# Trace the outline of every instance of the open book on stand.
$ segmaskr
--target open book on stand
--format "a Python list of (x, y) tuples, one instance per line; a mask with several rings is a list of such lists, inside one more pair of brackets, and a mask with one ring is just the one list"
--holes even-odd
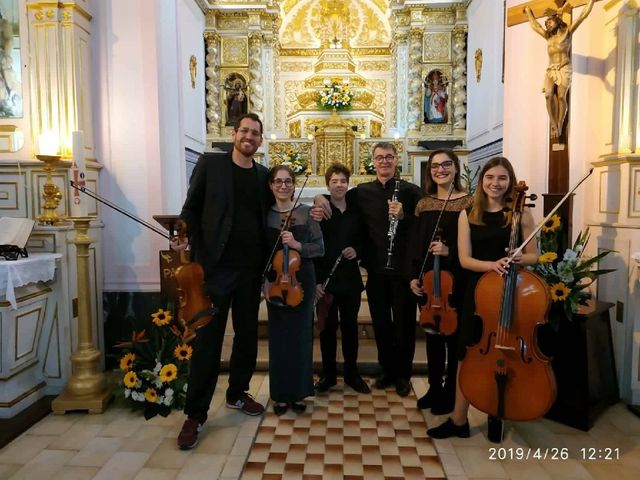
[(0, 256), (8, 260), (17, 260), (19, 256), (26, 257), (28, 256), (26, 245), (36, 222), (31, 219), (26, 218), (0, 217)]

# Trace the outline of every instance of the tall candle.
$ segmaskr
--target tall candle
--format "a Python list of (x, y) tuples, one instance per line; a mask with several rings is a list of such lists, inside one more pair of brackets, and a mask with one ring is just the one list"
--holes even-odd
[[(79, 188), (84, 188), (86, 185), (86, 167), (84, 155), (84, 140), (83, 131), (72, 131), (72, 163), (71, 174), (74, 184)], [(70, 187), (71, 208), (71, 216), (75, 217), (88, 216), (88, 205), (89, 197), (74, 187)]]

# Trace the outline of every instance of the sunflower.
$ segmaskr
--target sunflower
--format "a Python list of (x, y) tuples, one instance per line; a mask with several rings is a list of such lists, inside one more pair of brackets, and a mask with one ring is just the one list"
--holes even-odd
[(566, 300), (571, 291), (567, 287), (563, 282), (559, 282), (554, 284), (550, 286), (550, 291), (552, 299), (554, 302)]
[(138, 378), (135, 372), (131, 371), (130, 371), (125, 374), (123, 381), (124, 385), (128, 388), (134, 388), (138, 381)]
[(192, 354), (192, 347), (186, 344), (184, 344), (177, 346), (174, 350), (174, 355), (177, 359), (182, 361), (184, 360), (188, 360), (191, 358)]
[(553, 232), (557, 230), (561, 225), (560, 217), (559, 216), (554, 214), (552, 217), (543, 224), (542, 229), (543, 232)]
[(177, 375), (177, 367), (173, 364), (167, 364), (160, 369), (159, 376), (161, 381), (167, 383), (172, 381), (176, 379)]
[(158, 395), (155, 389), (151, 388), (147, 388), (145, 392), (145, 398), (148, 402), (152, 403), (156, 403), (158, 398)]
[(126, 353), (120, 360), (120, 369), (126, 371), (131, 370), (134, 361), (136, 357), (135, 354), (131, 353)]
[(155, 325), (160, 326), (166, 325), (170, 323), (172, 319), (172, 317), (169, 311), (164, 311), (166, 310), (159, 309), (156, 313), (152, 314), (152, 320)]
[(538, 257), (538, 262), (542, 264), (554, 262), (557, 258), (557, 254), (554, 252), (546, 252)]

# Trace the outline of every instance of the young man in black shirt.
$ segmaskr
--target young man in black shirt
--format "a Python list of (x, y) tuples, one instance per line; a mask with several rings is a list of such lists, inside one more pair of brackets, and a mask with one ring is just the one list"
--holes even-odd
[[(177, 440), (180, 449), (191, 449), (197, 444), (198, 434), (207, 418), (207, 414), (218, 379), (222, 346), (229, 308), (232, 307), (232, 321), (235, 334), (230, 362), (229, 383), (226, 394), (226, 407), (242, 410), (247, 415), (260, 415), (265, 409), (247, 393), (256, 364), (257, 350), (257, 326), (262, 270), (264, 266), (266, 243), (264, 238), (266, 213), (269, 203), (267, 193), (268, 170), (252, 158), (262, 142), (262, 124), (257, 115), (250, 113), (238, 117), (232, 133), (233, 151), (227, 154), (205, 154), (201, 156), (191, 176), (189, 190), (180, 216), (192, 245), (194, 259), (203, 267), (205, 278), (205, 291), (218, 311), (211, 322), (198, 330), (193, 346), (185, 409), (186, 419)], [(180, 241), (174, 248), (184, 248), (186, 241)]]
[[(361, 293), (364, 288), (357, 259), (362, 247), (363, 233), (363, 225), (361, 217), (353, 204), (347, 204), (346, 197), (351, 171), (341, 163), (335, 163), (326, 170), (325, 179), (330, 194), (323, 197), (329, 201), (332, 214), (330, 219), (321, 222), (325, 248), (325, 256), (314, 260), (316, 271), (316, 298), (318, 298), (318, 325), (323, 367), (323, 375), (315, 385), (316, 392), (325, 392), (337, 383), (336, 352), (337, 347), (336, 332), (339, 324), (342, 336), (342, 349), (344, 360), (344, 382), (359, 393), (371, 393), (368, 385), (359, 375), (357, 365), (358, 343), (358, 332), (357, 319), (361, 301)], [(331, 271), (338, 258), (342, 258), (332, 274)], [(325, 289), (322, 285), (329, 279)]]

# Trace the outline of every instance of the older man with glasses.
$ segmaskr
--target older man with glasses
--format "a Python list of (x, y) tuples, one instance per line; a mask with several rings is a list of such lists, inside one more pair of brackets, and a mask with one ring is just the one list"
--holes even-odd
[[(409, 287), (409, 279), (405, 270), (404, 245), (407, 238), (409, 223), (416, 205), (423, 194), (419, 187), (403, 180), (399, 180), (397, 198), (393, 200), (399, 158), (394, 144), (381, 142), (374, 146), (372, 156), (376, 172), (376, 180), (358, 185), (347, 193), (347, 201), (356, 204), (363, 217), (367, 235), (362, 255), (362, 264), (367, 270), (366, 292), (373, 324), (378, 352), (378, 360), (383, 372), (374, 384), (374, 388), (385, 389), (390, 386), (395, 386), (397, 393), (402, 396), (408, 395), (411, 389), (410, 382), (415, 345), (416, 317), (416, 303)], [(392, 252), (392, 269), (387, 268), (390, 226), (391, 219), (396, 219), (397, 227)], [(326, 219), (331, 216), (330, 206), (324, 197), (318, 196), (314, 201)]]

